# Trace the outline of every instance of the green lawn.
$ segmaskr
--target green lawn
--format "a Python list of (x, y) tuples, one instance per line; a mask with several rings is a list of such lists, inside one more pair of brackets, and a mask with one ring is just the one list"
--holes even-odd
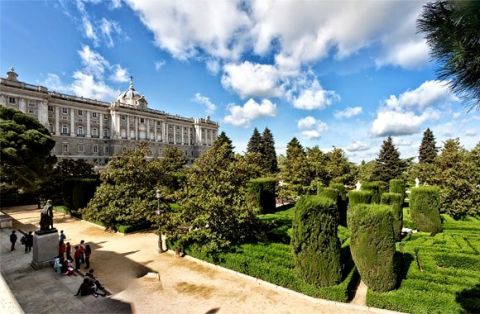
[[(456, 221), (443, 214), (443, 232), (432, 237), (426, 233), (417, 233), (397, 243), (397, 250), (402, 261), (401, 282), (397, 290), (384, 293), (377, 293), (368, 290), (367, 305), (376, 307), (412, 313), (480, 313), (480, 220), (472, 218), (462, 221)], [(358, 279), (358, 274), (353, 266), (349, 252), (349, 229), (339, 226), (338, 233), (342, 246), (342, 250), (347, 262), (343, 280), (339, 285), (322, 288), (317, 288), (304, 282), (295, 272), (293, 255), (289, 244), (294, 208), (257, 216), (269, 225), (269, 232), (262, 243), (240, 245), (234, 252), (220, 254), (218, 261), (197, 252), (186, 252), (192, 255), (205, 260), (264, 280), (311, 296), (338, 301), (347, 302), (352, 289)], [(408, 210), (404, 208), (404, 226), (413, 227)]]
[[(417, 233), (410, 237), (404, 238), (397, 246), (397, 251), (403, 252), (403, 277), (399, 289), (384, 293), (376, 293), (369, 290), (367, 298), (368, 305), (388, 309), (413, 313), (480, 313), (480, 220), (471, 217), (464, 221), (456, 221), (446, 215), (442, 215), (444, 221), (443, 225), (444, 231), (432, 237), (426, 233)], [(407, 226), (410, 218), (405, 208), (404, 214)]]
[(297, 275), (294, 269), (294, 260), (290, 245), (289, 245), (294, 208), (289, 209), (271, 214), (259, 215), (259, 218), (263, 221), (268, 222), (270, 229), (264, 242), (252, 244), (244, 244), (236, 248), (235, 252), (224, 253), (220, 254), (216, 260), (197, 252), (187, 250), (188, 254), (207, 261), (293, 290), (315, 297), (344, 302), (348, 300), (351, 293), (358, 278), (358, 274), (353, 266), (349, 251), (348, 230), (343, 227), (339, 227), (339, 236), (342, 243), (342, 253), (345, 257), (343, 281), (338, 285), (329, 287), (319, 288), (307, 283)]

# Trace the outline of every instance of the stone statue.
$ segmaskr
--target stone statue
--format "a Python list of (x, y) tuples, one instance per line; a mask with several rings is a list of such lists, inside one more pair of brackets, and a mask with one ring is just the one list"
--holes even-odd
[(43, 231), (47, 231), (51, 229), (53, 229), (53, 210), (52, 201), (48, 199), (46, 204), (43, 208), (41, 212), (40, 225), (40, 230)]
[(417, 177), (415, 180), (415, 186), (418, 187), (419, 187), (420, 181)]
[(356, 191), (360, 191), (361, 187), (361, 185), (360, 181), (357, 181), (356, 186), (355, 184), (356, 188)]

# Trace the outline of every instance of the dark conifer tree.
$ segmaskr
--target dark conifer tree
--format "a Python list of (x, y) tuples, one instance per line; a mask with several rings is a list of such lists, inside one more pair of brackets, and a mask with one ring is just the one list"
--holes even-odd
[(263, 156), (263, 166), (264, 170), (268, 173), (276, 173), (278, 170), (277, 158), (275, 148), (275, 144), (274, 140), (273, 135), (269, 129), (265, 128), (262, 135), (262, 142), (261, 149)]
[(436, 143), (435, 138), (432, 131), (428, 128), (427, 128), (423, 135), (423, 137), (419, 150), (419, 162), (422, 163), (433, 163), (434, 160), (437, 155), (438, 149), (436, 146)]
[(220, 147), (224, 144), (227, 144), (229, 154), (233, 159), (234, 155), (234, 147), (231, 140), (226, 134), (226, 133), (222, 131), (215, 141), (213, 145), (213, 147), (217, 147), (216, 148)]
[(397, 149), (394, 145), (391, 137), (389, 136), (383, 143), (378, 158), (376, 159), (374, 168), (372, 174), (371, 179), (375, 181), (381, 181), (388, 182), (392, 179), (400, 177), (405, 168), (405, 162), (400, 159), (400, 154)]
[(258, 153), (262, 155), (263, 155), (262, 148), (262, 137), (257, 129), (258, 128), (254, 128), (252, 135), (248, 143), (247, 148), (247, 152), (250, 153)]

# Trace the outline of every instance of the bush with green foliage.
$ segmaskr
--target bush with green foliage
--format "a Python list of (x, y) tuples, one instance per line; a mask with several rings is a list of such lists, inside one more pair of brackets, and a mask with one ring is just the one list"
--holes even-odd
[(375, 181), (371, 182), (366, 182), (361, 185), (361, 190), (366, 191), (371, 191), (372, 193), (372, 203), (379, 204), (381, 200), (381, 195), (385, 190), (385, 183), (380, 181)]
[(342, 272), (341, 253), (340, 251), (341, 245), (337, 235), (337, 207), (334, 201), (328, 198), (319, 196), (304, 196), (296, 204), (294, 220), (293, 219), (292, 245), (295, 258), (295, 266), (301, 276), (309, 283), (318, 286), (326, 286), (338, 284), (341, 280)]
[(330, 183), (330, 187), (326, 188), (322, 188), (324, 189), (317, 195), (322, 196), (323, 196), (331, 199), (335, 201), (337, 206), (337, 215), (338, 223), (342, 225), (346, 225), (346, 222), (347, 201), (345, 201), (343, 197), (342, 192), (335, 188)]
[(253, 204), (254, 208), (258, 208), (260, 213), (264, 213), (273, 212), (276, 207), (275, 192), (277, 179), (270, 177), (266, 177), (264, 178), (258, 178), (250, 180), (247, 185), (247, 189), (248, 197), (249, 201)]
[(409, 197), (410, 211), (413, 222), (419, 231), (429, 232), (435, 234), (442, 231), (441, 223), (441, 219), (439, 211), (440, 205), (440, 189), (435, 186), (420, 186), (412, 189)]
[(370, 204), (372, 201), (373, 193), (370, 191), (358, 191), (354, 190), (348, 192), (348, 200), (349, 208), (357, 204)]
[(348, 213), (348, 225), (351, 231), (350, 246), (352, 257), (363, 281), (369, 288), (375, 291), (388, 291), (394, 289), (397, 283), (397, 277), (395, 259), (395, 240), (393, 230), (393, 218), (391, 206), (381, 205), (372, 205), (360, 204), (354, 206)]
[(381, 203), (387, 205), (391, 205), (392, 209), (393, 219), (393, 225), (395, 237), (396, 241), (400, 241), (401, 237), (401, 233), (403, 224), (403, 199), (401, 193), (383, 193), (381, 197)]
[(62, 189), (63, 199), (64, 204), (68, 207), (71, 212), (75, 212), (79, 209), (85, 207), (93, 196), (94, 196), (96, 189), (99, 184), (99, 180), (95, 179), (85, 178), (68, 178), (64, 181)]
[(402, 198), (402, 200), (405, 198), (406, 188), (405, 180), (401, 179), (391, 179), (389, 183), (389, 192), (392, 193), (397, 193), (401, 194)]

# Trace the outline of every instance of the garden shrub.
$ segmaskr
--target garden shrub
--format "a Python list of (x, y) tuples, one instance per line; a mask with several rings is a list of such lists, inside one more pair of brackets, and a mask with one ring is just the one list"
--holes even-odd
[(403, 199), (401, 193), (383, 193), (381, 197), (381, 204), (391, 205), (392, 209), (393, 219), (393, 223), (394, 233), (396, 241), (400, 241), (403, 222)]
[(304, 196), (297, 202), (293, 222), (293, 229), (292, 244), (295, 262), (295, 267), (302, 278), (307, 282), (316, 286), (328, 286), (338, 284), (341, 280), (342, 273), (341, 252), (341, 245), (337, 235), (337, 207), (335, 202), (328, 198), (320, 196)]
[(405, 197), (405, 180), (401, 179), (391, 179), (389, 183), (389, 192), (392, 193), (397, 193), (401, 194), (402, 198), (402, 202)]
[(369, 204), (372, 202), (372, 198), (373, 194), (371, 191), (349, 191), (348, 196), (349, 199), (348, 202), (350, 208), (357, 204)]
[(366, 182), (361, 185), (361, 190), (366, 191), (371, 191), (372, 193), (372, 198), (371, 203), (379, 204), (381, 200), (381, 194), (385, 191), (385, 187), (384, 182), (380, 181), (375, 181), (371, 182)]
[(249, 199), (253, 204), (255, 208), (258, 208), (260, 213), (274, 212), (276, 205), (275, 196), (276, 178), (265, 177), (267, 178), (259, 178), (253, 179), (248, 182), (248, 190)]
[(331, 186), (327, 188), (323, 188), (323, 190), (317, 195), (322, 196), (323, 196), (331, 199), (335, 201), (337, 206), (337, 220), (339, 224), (344, 225), (346, 224), (346, 219), (347, 203), (342, 196), (341, 191)]
[(318, 182), (317, 185), (317, 195), (319, 195), (325, 187), (322, 182)]
[(440, 191), (438, 187), (434, 186), (420, 186), (412, 189), (409, 197), (410, 213), (413, 222), (419, 231), (429, 232), (435, 234), (441, 231), (441, 219), (439, 211), (440, 205)]
[(393, 218), (391, 206), (381, 205), (377, 205), (357, 204), (348, 213), (348, 224), (351, 232), (350, 243), (350, 248), (353, 259), (363, 281), (369, 288), (375, 291), (388, 291), (394, 289), (397, 283), (397, 277), (395, 259), (395, 240), (393, 230)]
[(75, 211), (86, 206), (95, 193), (97, 187), (99, 183), (97, 179), (88, 179), (84, 178), (78, 179), (78, 178), (73, 180), (74, 182), (72, 194), (72, 205), (71, 210)]

